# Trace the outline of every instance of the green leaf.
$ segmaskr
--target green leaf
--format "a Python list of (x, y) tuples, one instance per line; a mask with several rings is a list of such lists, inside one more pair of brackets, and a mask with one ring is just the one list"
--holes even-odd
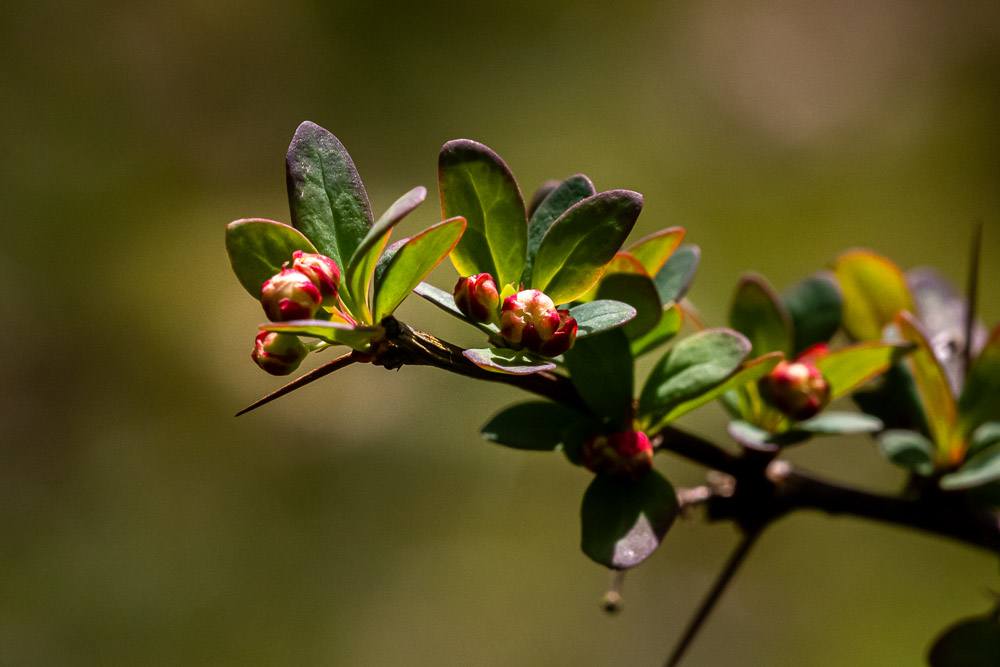
[(226, 225), (226, 248), (232, 268), (240, 283), (251, 296), (260, 300), (263, 283), (281, 270), (283, 262), (292, 261), (292, 254), (297, 250), (312, 253), (318, 252), (313, 246), (299, 231), (288, 225), (270, 220), (253, 218), (237, 220)]
[(586, 293), (595, 284), (630, 232), (642, 208), (642, 195), (626, 190), (612, 190), (589, 197), (570, 208), (554, 222), (542, 240), (536, 253), (531, 287), (542, 290), (557, 304), (567, 303)]
[(287, 152), (286, 161), (287, 187), (293, 226), (304, 234), (321, 253), (331, 258), (343, 269), (373, 224), (373, 219), (367, 194), (350, 155), (338, 139), (328, 131), (307, 120), (298, 127)]
[(663, 476), (654, 470), (635, 482), (597, 475), (585, 493), (581, 509), (582, 536), (581, 547), (584, 553), (594, 561), (610, 568), (623, 570), (636, 566), (656, 550), (679, 512), (675, 489)]
[(589, 178), (582, 174), (577, 174), (560, 183), (549, 192), (531, 215), (528, 225), (527, 260), (521, 280), (526, 285), (531, 285), (535, 256), (542, 239), (553, 223), (568, 209), (579, 202), (595, 194), (595, 189)]
[(727, 392), (756, 382), (770, 372), (783, 358), (783, 354), (775, 352), (765, 355), (746, 363), (736, 372), (727, 379), (695, 397), (676, 404), (665, 413), (661, 413), (656, 422), (660, 426), (673, 421), (687, 413), (720, 397)]
[(624, 428), (627, 414), (632, 402), (634, 378), (633, 362), (627, 337), (619, 328), (604, 333), (577, 340), (573, 347), (563, 355), (572, 381), (586, 404), (600, 418), (610, 420), (615, 428)]
[(577, 322), (578, 327), (577, 340), (618, 327), (635, 317), (636, 309), (626, 303), (612, 300), (598, 300), (575, 306), (569, 309), (569, 313)]
[(809, 432), (818, 435), (829, 435), (875, 433), (883, 429), (882, 421), (873, 416), (854, 412), (827, 411), (815, 417), (795, 424), (795, 429)]
[(371, 323), (373, 318), (368, 298), (369, 289), (375, 265), (390, 235), (392, 228), (425, 199), (427, 192), (423, 186), (418, 186), (405, 194), (392, 204), (389, 208), (372, 227), (361, 242), (348, 264), (345, 281), (351, 302), (360, 308), (360, 315), (365, 321)]
[(414, 292), (446, 312), (465, 321), (465, 316), (457, 307), (452, 293), (447, 292), (425, 282), (422, 282), (414, 288)]
[(614, 273), (600, 278), (596, 295), (598, 299), (612, 300), (626, 303), (633, 307), (638, 314), (624, 326), (624, 331), (630, 340), (639, 338), (654, 329), (662, 317), (663, 312), (656, 288), (652, 280), (648, 275), (636, 273)]
[(775, 351), (790, 355), (793, 343), (792, 321), (789, 315), (771, 287), (761, 275), (752, 272), (744, 275), (738, 283), (729, 316), (730, 327), (746, 336), (751, 343), (753, 353), (760, 355)]
[(631, 347), (633, 356), (637, 358), (657, 348), (675, 337), (683, 323), (683, 311), (677, 304), (673, 303), (664, 308), (660, 320), (653, 329), (637, 339), (632, 340)]
[(967, 489), (983, 485), (1000, 479), (1000, 445), (995, 444), (979, 451), (967, 459), (963, 465), (955, 472), (943, 476), (940, 481), (941, 488), (947, 490), (954, 490)]
[(1000, 443), (1000, 422), (988, 422), (979, 427), (972, 435), (966, 455), (967, 458), (979, 451), (996, 443)]
[(931, 648), (928, 657), (930, 667), (995, 667), (1000, 664), (1000, 619), (996, 610), (981, 616), (964, 619), (948, 628), (936, 639)]
[(986, 421), (1000, 419), (1000, 324), (992, 330), (985, 345), (970, 366), (958, 404), (959, 422), (963, 435), (967, 437)]
[(708, 329), (692, 335), (676, 343), (653, 368), (640, 396), (640, 414), (648, 414), (668, 411), (678, 404), (696, 397), (722, 382), (735, 372), (750, 351), (750, 342), (744, 335), (727, 329)]
[(820, 370), (830, 387), (832, 400), (851, 392), (873, 378), (885, 372), (894, 363), (905, 355), (909, 350), (908, 346), (892, 343), (869, 342), (856, 344), (833, 352), (816, 360), (815, 365)]
[(382, 272), (376, 271), (374, 306), (376, 322), (392, 313), (426, 275), (438, 265), (458, 243), (466, 226), (465, 220), (459, 217), (437, 223), (415, 236), (406, 240), (394, 250), (391, 259)]
[(733, 420), (727, 426), (727, 431), (732, 438), (745, 447), (759, 451), (770, 452), (777, 452), (780, 448), (802, 443), (812, 437), (811, 433), (804, 431), (789, 431), (773, 433), (741, 420)]
[(840, 327), (843, 299), (839, 285), (834, 276), (828, 272), (821, 272), (792, 285), (781, 294), (781, 301), (791, 317), (794, 342), (793, 357), (797, 357), (801, 352), (815, 344), (829, 341)]
[(294, 320), (289, 322), (273, 323), (259, 326), (260, 330), (277, 332), (317, 338), (329, 343), (346, 345), (358, 351), (368, 351), (370, 341), (384, 337), (385, 331), (383, 327), (377, 325), (371, 326), (356, 326), (344, 323), (319, 320)]
[(879, 439), (879, 451), (891, 462), (897, 465), (911, 470), (919, 475), (928, 476), (934, 473), (934, 445), (923, 435), (914, 431), (902, 430), (891, 430), (883, 433)]
[(451, 254), (452, 262), (462, 277), (485, 272), (490, 273), (500, 286), (519, 280), (524, 269), (526, 259), (527, 233), (526, 213), (521, 193), (509, 168), (497, 154), (485, 145), (467, 139), (459, 139), (444, 143), (439, 156), (439, 182), (443, 218), (464, 217), (468, 223), (466, 232)]
[(659, 293), (661, 303), (666, 304), (680, 301), (688, 291), (700, 261), (700, 248), (692, 244), (684, 244), (677, 249), (654, 277), (654, 282)]
[(656, 232), (640, 240), (628, 248), (628, 254), (636, 258), (650, 276), (655, 276), (679, 246), (685, 235), (684, 227), (670, 227)]
[(862, 411), (877, 417), (890, 429), (909, 429), (929, 433), (915, 383), (908, 369), (898, 361), (888, 369), (885, 374), (861, 390), (856, 391), (851, 394), (852, 399)]
[(547, 180), (535, 191), (528, 202), (526, 211), (529, 221), (534, 215), (540, 205), (548, 195), (563, 182), (559, 180)]
[(492, 417), (481, 429), (481, 433), (486, 440), (502, 445), (518, 449), (537, 451), (551, 451), (565, 449), (568, 435), (572, 437), (573, 427), (581, 422), (590, 423), (586, 416), (569, 407), (549, 401), (533, 401), (515, 405), (507, 408)]
[(482, 348), (480, 349), (468, 349), (463, 352), (464, 356), (479, 367), (491, 371), (519, 375), (523, 375), (552, 370), (556, 368), (555, 364), (525, 351), (500, 348)]
[(838, 280), (843, 294), (842, 324), (849, 336), (858, 341), (881, 340), (883, 327), (892, 323), (897, 311), (913, 311), (913, 303), (902, 273), (894, 263), (882, 256), (867, 250), (851, 250), (840, 255), (834, 262), (833, 272)]

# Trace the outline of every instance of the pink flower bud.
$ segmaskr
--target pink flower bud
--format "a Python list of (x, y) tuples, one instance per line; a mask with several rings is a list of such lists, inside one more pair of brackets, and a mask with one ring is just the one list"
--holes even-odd
[(454, 298), (457, 307), (465, 316), (479, 322), (496, 322), (499, 303), (499, 294), (495, 281), (489, 273), (482, 273), (472, 276), (459, 278), (454, 290)]
[(530, 289), (521, 291), (505, 299), (502, 307), (500, 316), (501, 336), (510, 342), (537, 353), (547, 356), (557, 356), (568, 350), (574, 344), (577, 331), (577, 321), (568, 314), (568, 310), (557, 310), (551, 299), (540, 290)]
[(298, 250), (293, 253), (293, 260), (291, 268), (300, 272), (309, 278), (319, 290), (324, 302), (328, 305), (332, 305), (336, 300), (341, 279), (341, 272), (336, 262), (331, 258), (321, 254), (308, 253)]
[(814, 363), (828, 352), (825, 343), (808, 348), (795, 362), (782, 361), (766, 376), (759, 383), (760, 391), (765, 400), (789, 417), (797, 421), (806, 420), (818, 414), (830, 402), (830, 386)]
[(256, 336), (253, 350), (251, 356), (255, 363), (263, 370), (273, 375), (287, 375), (296, 370), (308, 352), (306, 348), (296, 336), (289, 334), (284, 334), (273, 332), (261, 332)]
[(284, 269), (263, 284), (261, 300), (265, 313), (270, 320), (275, 322), (312, 318), (321, 306), (321, 294), (316, 285), (302, 272), (292, 269)]
[(651, 444), (645, 433), (641, 431), (629, 431), (610, 435), (594, 434), (584, 443), (582, 461), (587, 468), (595, 472), (615, 476), (625, 476), (635, 480), (643, 476), (652, 468), (653, 452)]

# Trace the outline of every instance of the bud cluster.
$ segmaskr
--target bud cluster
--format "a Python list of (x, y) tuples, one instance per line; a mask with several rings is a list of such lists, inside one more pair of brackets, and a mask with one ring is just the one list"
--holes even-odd
[(652, 466), (653, 458), (652, 446), (647, 435), (641, 431), (629, 431), (606, 435), (597, 433), (586, 440), (583, 447), (582, 461), (586, 467), (594, 472), (615, 476), (626, 477), (635, 480), (648, 473)]
[(562, 354), (573, 346), (577, 333), (577, 321), (564, 309), (557, 309), (551, 299), (538, 289), (528, 289), (516, 293), (506, 298), (501, 308), (500, 319), (500, 332), (502, 337), (508, 341), (543, 356), (554, 357)]
[(759, 381), (759, 389), (764, 399), (787, 416), (797, 421), (808, 419), (816, 415), (826, 407), (830, 400), (830, 386), (814, 362), (827, 354), (829, 350), (825, 344), (818, 344), (808, 349), (793, 362), (783, 360), (766, 376)]

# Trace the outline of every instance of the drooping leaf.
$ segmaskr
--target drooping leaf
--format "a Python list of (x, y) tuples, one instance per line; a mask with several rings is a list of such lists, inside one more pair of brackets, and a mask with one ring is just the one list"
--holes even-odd
[(735, 292), (729, 316), (729, 324), (735, 330), (745, 335), (751, 341), (753, 353), (760, 355), (777, 351), (790, 356), (793, 344), (792, 320), (774, 291), (764, 278), (758, 274), (749, 272), (740, 279)]
[(465, 357), (481, 368), (491, 371), (519, 375), (523, 375), (552, 370), (556, 368), (555, 364), (527, 351), (497, 348), (480, 348), (478, 349), (467, 349), (462, 353)]
[(805, 349), (818, 343), (827, 342), (840, 327), (843, 299), (839, 285), (835, 277), (830, 272), (821, 272), (792, 285), (782, 293), (781, 300), (791, 317), (794, 336), (793, 356), (797, 356)]
[(502, 285), (519, 280), (525, 267), (527, 240), (527, 224), (525, 208), (520, 191), (512, 173), (500, 157), (485, 145), (467, 139), (459, 139), (444, 143), (439, 156), (439, 182), (443, 218), (463, 217), (468, 221), (466, 232), (451, 254), (452, 261), (461, 276), (468, 276), (484, 272), (490, 273)]
[(466, 226), (465, 220), (459, 217), (437, 223), (415, 236), (407, 240), (395, 250), (389, 263), (381, 273), (376, 271), (374, 295), (374, 313), (376, 322), (392, 313), (417, 285), (449, 254), (459, 241)]
[(863, 341), (881, 340), (883, 327), (890, 324), (898, 311), (913, 311), (914, 307), (903, 274), (897, 266), (887, 258), (867, 250), (851, 250), (840, 255), (834, 262), (833, 271), (839, 282), (843, 296), (842, 324), (845, 330), (854, 340)]
[(642, 208), (642, 195), (626, 190), (612, 190), (592, 196), (577, 203), (561, 215), (552, 225), (541, 241), (535, 259), (531, 287), (544, 291), (557, 304), (567, 303), (584, 294), (595, 284), (630, 232)]
[(636, 309), (624, 302), (609, 300), (599, 300), (578, 305), (569, 309), (570, 315), (576, 319), (578, 327), (577, 340), (621, 326), (636, 316)]
[(372, 227), (361, 242), (348, 264), (345, 281), (350, 300), (360, 311), (359, 315), (367, 322), (371, 322), (373, 317), (368, 299), (368, 294), (374, 268), (388, 239), (393, 227), (425, 199), (427, 191), (423, 186), (418, 186), (405, 194), (392, 204)]
[(538, 207), (531, 213), (528, 225), (527, 260), (521, 280), (526, 285), (531, 285), (535, 256), (542, 239), (553, 223), (568, 209), (579, 202), (595, 194), (595, 189), (589, 178), (582, 174), (577, 174), (556, 185), (539, 203)]
[(333, 259), (343, 270), (374, 222), (367, 194), (350, 155), (338, 139), (330, 132), (307, 120), (298, 127), (287, 152), (286, 161), (286, 179), (293, 226), (304, 234), (321, 253)]
[(368, 351), (370, 341), (384, 337), (385, 332), (384, 328), (378, 325), (368, 326), (356, 326), (346, 323), (321, 320), (294, 320), (289, 322), (271, 323), (258, 327), (264, 331), (272, 331), (316, 338), (332, 344), (343, 344), (360, 351)]
[(625, 418), (632, 401), (634, 378), (634, 365), (627, 338), (620, 329), (614, 329), (598, 335), (578, 339), (572, 348), (563, 355), (573, 383), (589, 408), (600, 418), (610, 420), (615, 427), (624, 427)]
[(926, 476), (933, 474), (934, 466), (935, 449), (934, 444), (921, 434), (914, 431), (902, 430), (891, 430), (883, 433), (879, 438), (879, 450), (888, 460), (897, 465), (911, 470), (918, 474)]
[(260, 299), (263, 283), (281, 270), (283, 262), (292, 261), (292, 254), (297, 250), (312, 253), (317, 252), (314, 246), (299, 231), (288, 225), (270, 220), (253, 218), (237, 220), (228, 224), (226, 228), (226, 248), (232, 268), (241, 285), (254, 299)]
[(943, 476), (940, 481), (941, 488), (947, 490), (968, 489), (1000, 480), (1000, 445), (995, 444), (979, 451), (967, 459), (957, 471)]
[(624, 330), (630, 340), (637, 339), (654, 329), (662, 317), (662, 307), (655, 285), (650, 277), (643, 273), (611, 273), (602, 277), (598, 283), (596, 293), (597, 299), (612, 300), (626, 303), (635, 308), (636, 316), (625, 325)]
[(907, 366), (912, 374), (918, 391), (931, 435), (931, 439), (937, 447), (939, 462), (949, 461), (953, 456), (953, 439), (956, 435), (957, 415), (957, 406), (943, 369), (932, 351), (926, 338), (913, 317), (909, 312), (904, 311), (898, 314), (895, 321), (903, 339), (913, 344), (915, 348), (907, 359)]
[(908, 346), (893, 343), (869, 342), (856, 344), (833, 352), (816, 360), (815, 365), (819, 369), (830, 386), (832, 400), (851, 392), (873, 378), (885, 372), (894, 363), (908, 352)]
[(692, 399), (724, 381), (737, 370), (750, 351), (750, 342), (744, 335), (727, 329), (709, 329), (692, 335), (674, 344), (653, 368), (640, 395), (640, 414), (664, 413), (678, 404)]
[(795, 429), (806, 431), (818, 435), (830, 435), (876, 433), (883, 429), (882, 421), (873, 416), (854, 412), (826, 411), (812, 418), (795, 424)]
[(639, 338), (632, 340), (631, 347), (633, 356), (637, 358), (657, 348), (672, 339), (679, 331), (683, 323), (683, 312), (677, 304), (673, 303), (664, 308), (660, 320), (654, 328)]
[(680, 245), (655, 276), (654, 280), (660, 296), (661, 303), (666, 304), (673, 302), (679, 302), (687, 294), (700, 261), (700, 248), (693, 244)]
[(994, 328), (979, 355), (971, 363), (958, 404), (959, 421), (963, 435), (967, 437), (982, 424), (990, 420), (1000, 419), (1000, 324)]
[(572, 432), (572, 427), (580, 422), (589, 422), (587, 417), (574, 409), (549, 401), (532, 401), (508, 407), (492, 417), (481, 429), (481, 433), (486, 440), (502, 445), (518, 449), (538, 451), (551, 451), (564, 449), (568, 433)]
[(601, 475), (596, 476), (585, 493), (581, 509), (582, 536), (581, 547), (584, 553), (594, 561), (614, 569), (627, 569), (637, 565), (655, 551), (671, 526), (678, 512), (676, 492), (669, 482), (653, 469), (638, 481), (621, 480)]
[(964, 619), (946, 629), (933, 643), (928, 656), (929, 667), (995, 667), (1000, 664), (1000, 614), (995, 610), (985, 615)]
[(685, 233), (684, 227), (671, 227), (656, 232), (640, 240), (628, 248), (629, 254), (636, 258), (650, 276), (655, 276), (668, 260), (683, 240)]
[(783, 447), (799, 444), (811, 438), (813, 434), (805, 431), (798, 430), (773, 433), (742, 420), (733, 420), (727, 426), (727, 431), (732, 438), (745, 447), (759, 451), (774, 452)]

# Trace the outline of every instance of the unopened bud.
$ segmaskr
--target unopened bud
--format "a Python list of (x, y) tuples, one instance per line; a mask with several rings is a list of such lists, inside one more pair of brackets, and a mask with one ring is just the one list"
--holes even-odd
[(499, 294), (496, 283), (489, 273), (482, 273), (472, 276), (459, 278), (454, 290), (454, 298), (457, 307), (465, 316), (479, 322), (496, 322), (499, 303)]
[(506, 298), (501, 309), (501, 335), (507, 340), (536, 353), (551, 357), (560, 355), (573, 346), (577, 332), (577, 323), (567, 310), (557, 310), (551, 299), (540, 290), (530, 289), (521, 291)]
[(636, 480), (648, 473), (652, 466), (653, 452), (649, 438), (641, 431), (630, 431), (611, 435), (595, 434), (584, 442), (582, 460), (587, 468), (595, 472), (615, 476), (623, 476)]
[(322, 254), (308, 253), (298, 250), (293, 253), (292, 269), (300, 272), (309, 278), (319, 290), (325, 304), (332, 305), (336, 300), (341, 279), (341, 273), (336, 261)]
[(759, 389), (764, 399), (793, 420), (800, 421), (813, 417), (826, 407), (830, 400), (830, 386), (814, 363), (828, 352), (825, 345), (817, 345), (807, 350), (794, 362), (782, 361), (766, 376), (759, 381)]
[(256, 336), (253, 350), (251, 356), (255, 363), (263, 370), (273, 375), (287, 375), (295, 371), (308, 353), (307, 349), (295, 335), (272, 332), (261, 332)]
[(320, 308), (322, 298), (319, 289), (304, 273), (293, 269), (284, 269), (263, 284), (261, 300), (265, 313), (270, 320), (276, 322), (303, 319), (311, 319)]

